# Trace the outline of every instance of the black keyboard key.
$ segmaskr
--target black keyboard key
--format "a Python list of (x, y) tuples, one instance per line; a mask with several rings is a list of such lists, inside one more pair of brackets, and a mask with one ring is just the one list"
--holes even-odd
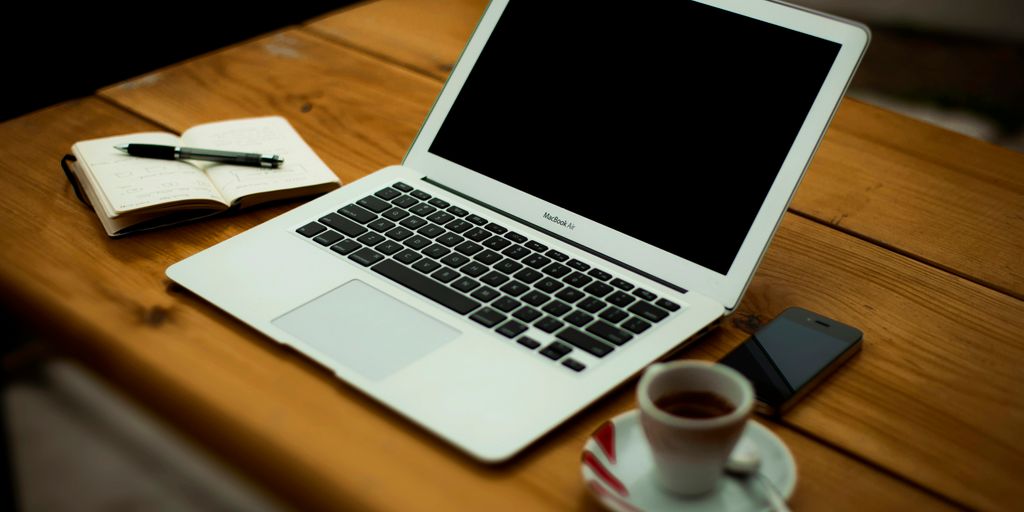
[(480, 286), (480, 283), (468, 277), (463, 276), (452, 283), (451, 284), (452, 287), (461, 291), (465, 293), (468, 293)]
[(500, 262), (494, 265), (495, 269), (507, 274), (512, 274), (524, 267), (519, 263), (511, 259), (506, 258)]
[(389, 201), (402, 194), (393, 188), (387, 187), (375, 193), (376, 196), (382, 199)]
[(543, 331), (549, 333), (551, 333), (565, 325), (564, 323), (550, 316), (546, 316), (540, 320), (535, 323), (534, 326)]
[(544, 292), (551, 293), (555, 292), (564, 286), (564, 284), (557, 280), (549, 277), (550, 278), (544, 278), (533, 285), (540, 290)]
[(595, 268), (589, 271), (588, 274), (589, 275), (600, 281), (607, 281), (612, 278), (611, 274)]
[(413, 232), (403, 227), (396, 227), (385, 234), (387, 237), (398, 241), (402, 241), (408, 238), (413, 235)]
[(397, 182), (392, 185), (394, 188), (406, 193), (411, 192), (414, 188), (402, 182)]
[(510, 281), (501, 287), (500, 290), (512, 296), (518, 296), (524, 293), (529, 290), (529, 286), (518, 281)]
[(385, 260), (371, 268), (376, 272), (421, 294), (460, 314), (465, 314), (477, 308), (480, 304), (456, 291), (408, 268), (392, 260)]
[(396, 222), (401, 220), (410, 215), (408, 212), (403, 209), (397, 207), (393, 207), (382, 214), (383, 217)]
[(617, 291), (604, 299), (615, 306), (626, 307), (637, 299), (621, 291)]
[(557, 300), (553, 300), (541, 309), (546, 312), (555, 317), (559, 317), (568, 312), (572, 309), (570, 306), (564, 303)]
[(498, 234), (503, 234), (508, 231), (507, 228), (492, 222), (486, 225), (485, 228), (488, 230)]
[(487, 220), (477, 215), (473, 214), (466, 217), (468, 221), (479, 226), (487, 225), (488, 221)]
[(643, 320), (636, 317), (632, 317), (627, 321), (622, 324), (622, 327), (637, 334), (641, 333), (648, 329), (651, 325), (651, 324)]
[(529, 240), (524, 236), (515, 232), (511, 232), (504, 233), (504, 237), (518, 244), (521, 244)]
[(584, 288), (584, 291), (599, 298), (603, 297), (612, 291), (614, 289), (609, 285), (599, 281), (595, 281), (589, 285)]
[(618, 278), (611, 280), (611, 285), (612, 285), (622, 290), (628, 291), (634, 288), (634, 285), (623, 280)]
[(413, 230), (417, 229), (429, 223), (421, 217), (411, 216), (400, 222), (400, 225)]
[(562, 365), (576, 372), (580, 372), (586, 368), (585, 365), (571, 358), (568, 358), (562, 362)]
[(555, 278), (561, 278), (571, 272), (570, 268), (566, 266), (556, 262), (549, 265), (542, 270), (544, 273), (549, 275)]
[(523, 336), (516, 341), (521, 345), (530, 349), (535, 349), (540, 346), (539, 342), (527, 336)]
[(431, 198), (431, 195), (423, 191), (419, 190), (414, 190), (409, 194), (416, 198), (422, 200), (427, 200)]
[(571, 287), (568, 287), (563, 289), (555, 295), (557, 298), (571, 304), (582, 298), (584, 296), (583, 292)]
[(367, 247), (365, 247), (349, 255), (349, 259), (350, 259), (364, 266), (369, 266), (385, 258), (383, 255)]
[(680, 306), (666, 299), (663, 298), (658, 300), (655, 304), (669, 311), (673, 312), (679, 310)]
[(573, 327), (567, 327), (557, 334), (558, 338), (597, 357), (603, 357), (614, 350), (613, 347)]
[(472, 227), (472, 224), (460, 219), (448, 223), (444, 227), (449, 230), (455, 233), (462, 233)]
[(385, 240), (384, 236), (378, 233), (373, 232), (369, 232), (357, 238), (358, 241), (368, 246), (372, 246), (377, 244)]
[(420, 203), (421, 202), (416, 199), (408, 195), (404, 195), (392, 200), (392, 204), (397, 206), (403, 208), (407, 209)]
[(441, 267), (441, 264), (431, 259), (427, 258), (423, 258), (411, 267), (425, 274), (432, 272), (437, 269)]
[(391, 207), (390, 203), (375, 196), (367, 196), (357, 202), (357, 204), (375, 213), (381, 213), (387, 210)]
[(600, 311), (604, 308), (606, 304), (604, 302), (593, 297), (587, 297), (576, 306), (581, 309), (590, 313), (596, 313)]
[(538, 252), (542, 253), (549, 248), (545, 245), (535, 241), (530, 241), (525, 244), (527, 248), (532, 250)]
[(321, 245), (325, 246), (329, 246), (345, 238), (341, 234), (332, 230), (328, 230), (315, 237), (313, 240)]
[(484, 307), (469, 317), (473, 320), (489, 328), (503, 321), (507, 318), (506, 315), (488, 307)]
[(502, 251), (502, 254), (510, 258), (518, 260), (521, 259), (532, 252), (522, 246), (518, 245), (513, 245), (508, 247)]
[(484, 302), (488, 302), (501, 295), (500, 293), (492, 288), (485, 286), (483, 286), (472, 293), (471, 296)]
[(490, 265), (502, 259), (501, 255), (489, 249), (486, 249), (478, 254), (473, 258), (485, 264)]
[(464, 233), (464, 236), (470, 240), (477, 242), (481, 242), (493, 236), (491, 233), (483, 229), (476, 227)]
[(375, 246), (375, 250), (383, 254), (387, 255), (391, 255), (402, 250), (403, 246), (397, 242), (389, 240)]
[(320, 224), (316, 222), (311, 222), (297, 229), (296, 232), (308, 238), (316, 235), (326, 230), (327, 228)]
[(494, 236), (483, 242), (483, 246), (496, 250), (500, 250), (511, 245), (511, 242), (499, 236)]
[(451, 206), (446, 210), (457, 217), (465, 217), (468, 213), (467, 211), (459, 207), (455, 206)]
[(439, 226), (435, 224), (428, 224), (416, 230), (418, 233), (428, 238), (434, 238), (446, 232), (445, 230)]
[(629, 316), (627, 313), (620, 309), (613, 306), (608, 308), (599, 315), (601, 318), (613, 324), (617, 324)]
[(632, 335), (625, 331), (600, 320), (587, 327), (586, 331), (594, 334), (607, 341), (620, 346), (632, 339)]
[(381, 218), (379, 218), (366, 225), (370, 228), (378, 232), (384, 232), (389, 230), (396, 226), (394, 223), (388, 220)]
[(629, 308), (628, 311), (653, 322), (658, 322), (668, 316), (668, 312), (649, 303), (644, 301), (639, 301)]
[(350, 237), (356, 237), (368, 231), (367, 228), (335, 213), (331, 213), (321, 218), (319, 221), (335, 230), (340, 232)]
[(590, 265), (579, 260), (575, 259), (572, 259), (565, 264), (577, 270), (582, 271), (586, 271), (590, 269)]
[(497, 332), (509, 338), (513, 338), (527, 330), (527, 326), (515, 320), (509, 320), (497, 329)]
[(504, 296), (492, 302), (491, 307), (507, 313), (519, 307), (521, 304), (520, 302), (508, 296)]
[(409, 209), (410, 212), (421, 217), (425, 217), (435, 212), (436, 208), (426, 203), (421, 203), (417, 205), (410, 208)]
[(458, 271), (450, 268), (441, 268), (430, 275), (435, 279), (443, 283), (449, 283), (460, 275)]
[(461, 272), (472, 277), (477, 277), (489, 270), (489, 267), (479, 262), (470, 262), (461, 268)]
[(569, 353), (572, 349), (570, 347), (556, 341), (550, 344), (540, 351), (541, 354), (553, 360), (557, 360)]
[(465, 241), (453, 248), (458, 252), (468, 256), (471, 256), (484, 249), (483, 247), (471, 241)]
[(423, 257), (420, 253), (409, 249), (405, 249), (401, 251), (401, 252), (394, 256), (395, 259), (405, 264), (410, 265)]
[(346, 239), (332, 246), (330, 249), (335, 252), (342, 255), (346, 255), (363, 246), (355, 241), (350, 239)]
[(434, 244), (422, 250), (425, 255), (435, 259), (439, 259), (445, 256), (451, 252), (451, 250), (439, 244)]
[(480, 279), (483, 282), (492, 286), (499, 286), (510, 280), (510, 278), (504, 274), (496, 271), (491, 271)]
[(515, 274), (514, 277), (519, 280), (525, 283), (532, 283), (543, 277), (541, 273), (529, 268), (524, 268)]
[(534, 253), (523, 259), (523, 263), (535, 269), (539, 269), (551, 263), (551, 259), (541, 255), (538, 253)]
[(581, 288), (594, 280), (590, 277), (582, 273), (577, 271), (578, 272), (573, 272), (564, 278), (563, 281), (569, 284), (578, 288)]
[(355, 204), (351, 204), (345, 206), (338, 210), (339, 213), (361, 224), (365, 224), (377, 218), (377, 215)]
[(427, 246), (431, 244), (431, 240), (419, 235), (415, 235), (405, 240), (404, 245), (411, 248), (416, 250), (420, 250)]
[(448, 213), (442, 211), (438, 211), (426, 217), (430, 221), (442, 225), (454, 220), (454, 216)]
[(647, 301), (653, 301), (657, 298), (656, 295), (651, 292), (641, 288), (637, 288), (632, 294), (635, 295)]
[(465, 264), (469, 261), (469, 258), (460, 254), (456, 253), (451, 253), (441, 258), (440, 262), (453, 268), (457, 268)]
[(430, 204), (440, 209), (448, 208), (451, 204), (439, 198), (434, 198), (429, 200)]
[(541, 316), (543, 316), (541, 312), (529, 306), (523, 306), (513, 314), (513, 318), (514, 317), (528, 323), (532, 322)]
[(581, 327), (587, 324), (593, 320), (593, 316), (590, 315), (580, 310), (576, 310), (564, 318), (565, 321), (578, 327)]
[(533, 290), (526, 294), (521, 297), (523, 301), (534, 306), (540, 306), (550, 300), (549, 296), (535, 290)]
[(555, 260), (560, 262), (564, 262), (570, 258), (568, 256), (554, 249), (552, 249), (544, 253), (549, 257)]

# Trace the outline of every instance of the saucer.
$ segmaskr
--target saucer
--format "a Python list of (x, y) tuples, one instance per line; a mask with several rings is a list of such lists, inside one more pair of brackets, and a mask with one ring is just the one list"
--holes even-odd
[[(755, 477), (740, 479), (727, 475), (721, 479), (715, 490), (701, 496), (685, 497), (670, 494), (660, 488), (653, 475), (653, 457), (640, 423), (640, 411), (635, 409), (619, 415), (604, 424), (586, 441), (582, 455), (581, 469), (586, 488), (596, 499), (610, 510), (621, 512), (676, 510), (721, 512), (762, 511), (770, 508), (763, 480)], [(778, 437), (761, 424), (750, 420), (739, 443), (755, 443), (762, 457), (761, 473), (774, 484), (786, 500), (792, 495), (797, 479), (796, 464), (788, 448)]]

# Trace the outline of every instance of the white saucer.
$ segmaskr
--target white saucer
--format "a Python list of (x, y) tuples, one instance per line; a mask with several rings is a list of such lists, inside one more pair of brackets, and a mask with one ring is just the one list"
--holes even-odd
[[(728, 476), (723, 477), (716, 489), (708, 494), (692, 498), (677, 496), (662, 490), (654, 479), (652, 454), (639, 422), (640, 412), (635, 409), (619, 415), (603, 424), (585, 443), (581, 461), (581, 469), (586, 488), (596, 499), (610, 510), (624, 512), (674, 510), (720, 512), (761, 511), (770, 509), (762, 479), (752, 477), (744, 480)], [(761, 424), (750, 420), (739, 443), (755, 443), (762, 457), (761, 473), (770, 480), (786, 500), (792, 495), (797, 479), (796, 464), (788, 448), (778, 437)]]

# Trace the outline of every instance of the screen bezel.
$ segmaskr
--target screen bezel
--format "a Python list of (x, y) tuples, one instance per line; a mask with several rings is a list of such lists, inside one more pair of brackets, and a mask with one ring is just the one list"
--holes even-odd
[[(615, 230), (429, 152), (430, 146), (509, 0), (492, 0), (433, 106), (404, 160), (403, 164), (425, 174), (429, 178), (464, 195), (564, 238), (601, 256), (627, 265), (677, 287), (698, 292), (717, 300), (730, 311), (736, 307), (751, 279), (841, 99), (869, 41), (870, 33), (865, 26), (779, 2), (739, 0), (693, 0), (701, 3), (802, 32), (840, 44), (840, 50), (778, 174), (754, 220), (727, 274), (720, 274), (662, 249)], [(545, 213), (568, 222), (564, 225), (552, 222), (544, 217)]]

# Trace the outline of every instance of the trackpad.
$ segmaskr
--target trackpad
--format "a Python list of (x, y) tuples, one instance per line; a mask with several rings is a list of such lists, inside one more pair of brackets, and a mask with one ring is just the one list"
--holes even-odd
[(381, 380), (459, 336), (459, 331), (358, 280), (353, 280), (275, 319), (272, 323), (337, 362), (372, 380)]

